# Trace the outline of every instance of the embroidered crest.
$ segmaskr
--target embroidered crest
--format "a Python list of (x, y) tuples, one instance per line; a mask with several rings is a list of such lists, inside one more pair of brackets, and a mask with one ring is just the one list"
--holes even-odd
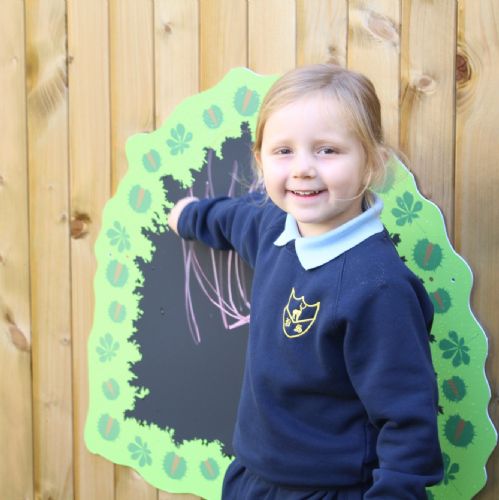
[(313, 304), (308, 304), (303, 297), (297, 297), (294, 287), (292, 290), (286, 306), (283, 311), (283, 331), (288, 338), (293, 338), (301, 336), (307, 333), (315, 321), (320, 307), (320, 302)]

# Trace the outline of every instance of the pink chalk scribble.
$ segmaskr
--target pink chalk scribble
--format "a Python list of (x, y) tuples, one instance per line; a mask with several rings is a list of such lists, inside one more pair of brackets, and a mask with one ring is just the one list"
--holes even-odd
[[(185, 280), (184, 295), (188, 327), (195, 343), (199, 344), (201, 340), (200, 330), (193, 303), (191, 289), (194, 283), (198, 285), (211, 304), (218, 309), (225, 330), (232, 330), (249, 323), (250, 311), (249, 291), (247, 286), (248, 280), (248, 268), (234, 251), (219, 251), (208, 248), (210, 264), (208, 268), (203, 266), (197, 253), (195, 242), (182, 240), (182, 248)], [(212, 166), (213, 150), (208, 150), (206, 167), (207, 179), (205, 183), (204, 196), (206, 198), (215, 196), (212, 174)], [(245, 184), (242, 180), (238, 178), (240, 167), (238, 160), (233, 160), (230, 185), (226, 195), (234, 196), (238, 185)], [(252, 182), (247, 191), (251, 192), (257, 190), (257, 182)], [(196, 196), (191, 186), (188, 196)]]

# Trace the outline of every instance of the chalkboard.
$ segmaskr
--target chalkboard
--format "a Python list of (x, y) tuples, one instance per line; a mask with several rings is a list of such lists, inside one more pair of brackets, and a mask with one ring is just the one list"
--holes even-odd
[[(140, 308), (144, 312), (135, 324), (137, 331), (132, 338), (139, 344), (142, 357), (131, 369), (137, 377), (131, 385), (148, 389), (148, 395), (137, 401), (134, 408), (125, 413), (125, 417), (132, 417), (143, 423), (153, 423), (162, 428), (175, 428), (174, 441), (177, 445), (186, 440), (201, 438), (221, 441), (225, 452), (232, 454), (232, 436), (242, 380), (250, 310), (251, 270), (233, 251), (221, 252), (212, 250), (197, 242), (184, 242), (170, 230), (159, 233), (148, 231), (144, 234), (155, 246), (156, 250), (150, 263), (139, 258), (137, 263), (144, 278), (144, 284), (138, 291), (141, 296)], [(242, 123), (240, 138), (228, 138), (223, 144), (221, 158), (211, 149), (207, 149), (202, 171), (195, 173), (192, 187), (187, 190), (169, 176), (163, 177), (164, 190), (173, 201), (192, 194), (200, 198), (218, 196), (240, 196), (252, 188), (251, 149), (251, 134), (247, 123)]]
[[(98, 267), (95, 277), (95, 316), (88, 344), (90, 398), (85, 433), (86, 447), (116, 463), (133, 467), (153, 486), (174, 493), (193, 493), (212, 500), (219, 499), (225, 470), (233, 459), (231, 441), (244, 362), (250, 312), (251, 272), (232, 252), (215, 252), (191, 242), (183, 242), (168, 230), (168, 214), (175, 201), (189, 193), (202, 198), (215, 195), (237, 196), (256, 187), (251, 170), (251, 140), (260, 103), (276, 76), (259, 76), (244, 68), (230, 71), (217, 86), (182, 102), (156, 132), (132, 136), (126, 146), (129, 170), (102, 214), (102, 229), (95, 246)], [(384, 203), (382, 219), (401, 257), (425, 285), (436, 311), (431, 334), (432, 356), (440, 390), (439, 428), (445, 471), (443, 482), (427, 491), (429, 499), (470, 499), (485, 484), (485, 464), (496, 442), (496, 434), (487, 412), (491, 393), (484, 372), (488, 340), (470, 308), (469, 301), (473, 278), (470, 268), (450, 245), (441, 212), (418, 192), (412, 173), (395, 157), (387, 164), (388, 176), (378, 192)]]

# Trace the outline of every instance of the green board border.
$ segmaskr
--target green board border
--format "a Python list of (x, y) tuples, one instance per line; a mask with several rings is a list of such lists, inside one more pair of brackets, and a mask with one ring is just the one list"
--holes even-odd
[[(137, 289), (145, 281), (134, 261), (139, 257), (149, 263), (155, 249), (142, 230), (161, 232), (167, 230), (167, 215), (175, 200), (168, 200), (161, 179), (168, 174), (187, 188), (193, 183), (192, 172), (202, 169), (207, 145), (220, 155), (223, 142), (229, 137), (239, 138), (241, 123), (247, 122), (253, 132), (261, 99), (278, 76), (261, 76), (241, 67), (230, 71), (217, 86), (184, 100), (157, 131), (131, 137), (126, 146), (129, 168), (115, 195), (104, 207), (102, 228), (95, 245), (97, 264), (94, 286), (96, 300), (93, 325), (88, 344), (90, 398), (85, 430), (85, 441), (88, 449), (117, 464), (133, 467), (152, 486), (173, 493), (191, 493), (213, 500), (220, 498), (223, 475), (232, 458), (222, 453), (220, 443), (200, 440), (187, 441), (177, 446), (172, 437), (175, 430), (163, 430), (154, 425), (142, 425), (134, 419), (124, 419), (125, 412), (133, 407), (136, 399), (144, 397), (148, 391), (129, 384), (135, 378), (129, 367), (141, 358), (140, 347), (133, 339), (135, 320), (141, 316)], [(397, 247), (411, 269), (423, 280), (435, 306), (432, 353), (439, 382), (440, 398), (443, 413), (439, 418), (439, 427), (446, 471), (444, 480), (427, 492), (431, 499), (470, 499), (483, 487), (486, 481), (485, 464), (496, 443), (497, 435), (487, 412), (490, 393), (484, 370), (488, 340), (470, 308), (472, 274), (468, 265), (453, 249), (448, 239), (442, 214), (436, 206), (419, 193), (412, 175), (399, 160), (391, 159), (386, 184), (378, 191), (384, 202), (383, 222), (392, 235), (399, 234), (401, 240)]]

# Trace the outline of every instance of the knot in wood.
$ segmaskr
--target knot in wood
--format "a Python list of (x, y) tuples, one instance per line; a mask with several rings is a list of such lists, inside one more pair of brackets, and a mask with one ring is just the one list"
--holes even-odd
[(80, 239), (84, 237), (88, 234), (89, 230), (89, 225), (91, 222), (90, 217), (86, 214), (80, 213), (76, 213), (74, 217), (72, 218), (70, 226), (70, 231), (72, 239)]
[(69, 337), (65, 336), (60, 339), (60, 344), (64, 346), (66, 346), (70, 345), (71, 341), (71, 339)]
[(171, 34), (173, 30), (172, 27), (171, 23), (167, 22), (163, 24), (163, 29), (166, 34)]
[(421, 75), (416, 77), (413, 83), (413, 87), (419, 92), (429, 94), (435, 91), (437, 83), (431, 76), (427, 75)]
[(22, 332), (16, 325), (11, 325), (9, 328), (9, 332), (13, 345), (19, 350), (23, 352), (30, 352), (30, 345), (24, 334)]
[(26, 337), (16, 324), (10, 312), (6, 312), (4, 317), (6, 322), (8, 325), (8, 331), (13, 345), (19, 350), (25, 352), (30, 352), (30, 344)]
[(399, 41), (399, 30), (393, 21), (387, 17), (373, 11), (369, 11), (367, 19), (367, 27), (371, 34), (377, 38), (391, 43), (397, 45)]
[(464, 84), (470, 80), (472, 75), (471, 66), (468, 57), (462, 53), (458, 53), (456, 56), (456, 82), (459, 84)]

